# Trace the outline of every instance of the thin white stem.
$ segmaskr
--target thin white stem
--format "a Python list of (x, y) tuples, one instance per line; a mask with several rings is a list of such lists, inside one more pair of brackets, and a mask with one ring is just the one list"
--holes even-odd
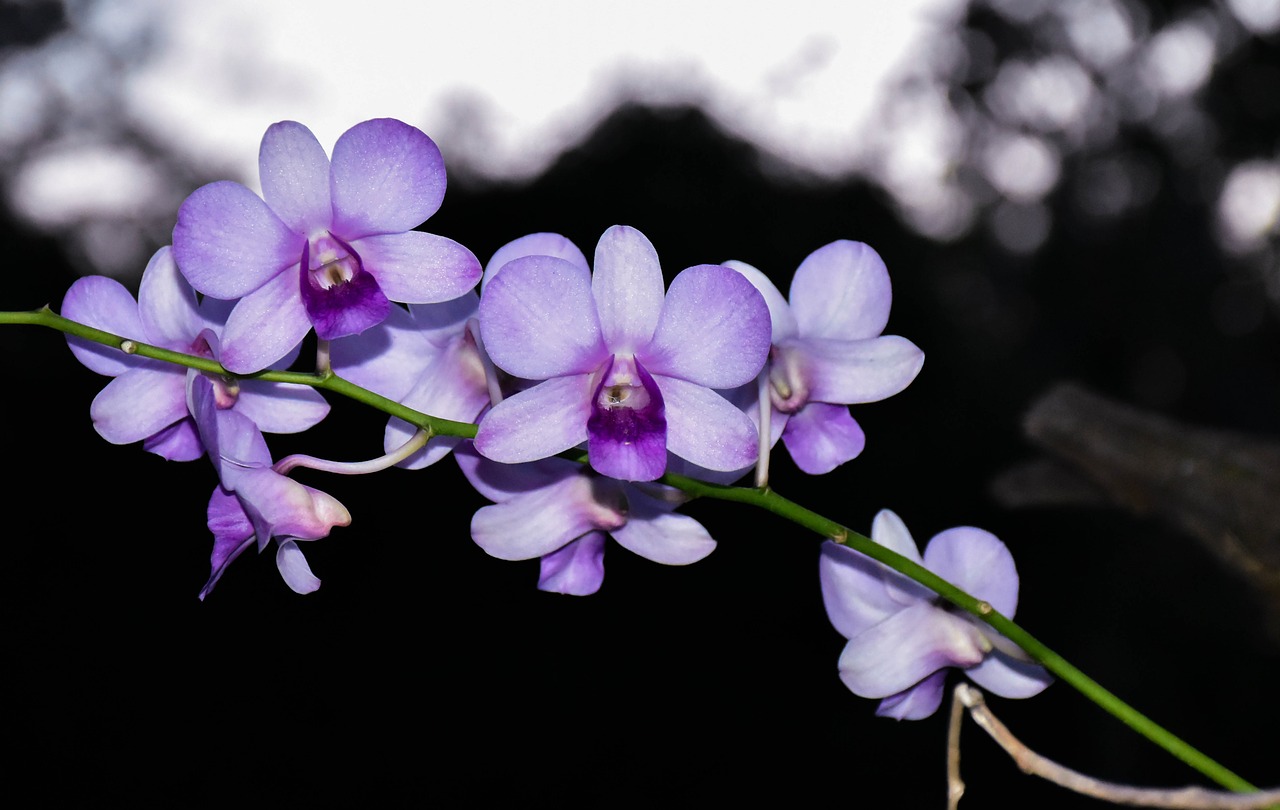
[(397, 449), (383, 456), (363, 462), (340, 462), (315, 458), (311, 456), (299, 454), (287, 456), (276, 463), (273, 468), (281, 474), (287, 474), (293, 469), (299, 467), (309, 468), (337, 474), (352, 475), (373, 473), (389, 468), (402, 461), (426, 445), (432, 435), (430, 431), (419, 429), (407, 442)]

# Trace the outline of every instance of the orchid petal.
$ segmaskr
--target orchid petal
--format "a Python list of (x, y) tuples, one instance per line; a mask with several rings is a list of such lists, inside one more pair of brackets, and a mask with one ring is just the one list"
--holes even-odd
[(114, 444), (127, 444), (144, 440), (188, 415), (185, 390), (185, 370), (176, 366), (160, 366), (133, 369), (115, 378), (97, 394), (91, 405), (90, 412), (95, 429), (104, 439)]
[[(891, 510), (883, 509), (873, 518), (871, 538), (876, 542), (918, 564), (924, 565), (919, 549), (901, 518)], [(922, 601), (933, 601), (935, 593), (921, 584), (886, 566), (879, 565), (880, 576), (889, 597), (901, 605), (909, 605)]]
[(242, 299), (232, 311), (223, 332), (219, 358), (224, 368), (234, 373), (249, 374), (266, 368), (294, 349), (311, 329), (311, 322), (302, 303), (300, 285), (295, 269), (281, 274), (260, 289)]
[(323, 147), (308, 128), (294, 121), (283, 121), (271, 125), (264, 134), (259, 151), (259, 173), (264, 200), (277, 215), (294, 233), (307, 237), (316, 230), (329, 229), (333, 216), (330, 195), (330, 163)]
[(247, 507), (252, 506), (270, 524), (272, 536), (289, 536), (306, 540), (318, 539), (327, 536), (333, 527), (349, 525), (351, 518), (350, 513), (337, 499), (321, 491), (302, 484), (266, 466), (244, 471), (237, 479), (236, 493)]
[(837, 631), (846, 638), (852, 638), (901, 609), (901, 605), (890, 596), (883, 584), (881, 564), (849, 547), (827, 541), (822, 544), (819, 565), (819, 575), (824, 605), (829, 619)]
[(590, 532), (566, 544), (563, 548), (541, 557), (538, 590), (569, 595), (584, 596), (596, 593), (603, 583), (604, 573), (603, 561), (606, 537), (600, 532)]
[(940, 707), (943, 697), (947, 670), (943, 669), (926, 678), (919, 683), (899, 693), (890, 696), (881, 701), (875, 712), (877, 716), (894, 718), (900, 720), (919, 720), (930, 716)]
[[(483, 370), (473, 350), (461, 341), (455, 341), (430, 363), (422, 373), (417, 384), (401, 401), (415, 410), (445, 419), (464, 422), (473, 422), (490, 402)], [(459, 437), (433, 437), (426, 446), (398, 465), (408, 469), (421, 469), (439, 460), (459, 443)], [(388, 453), (400, 447), (417, 432), (418, 428), (397, 418), (391, 418), (384, 434), (384, 446)]]
[(1006, 545), (990, 532), (974, 527), (956, 527), (941, 532), (931, 539), (924, 552), (924, 563), (927, 568), (968, 593), (989, 603), (997, 611), (1010, 618), (1014, 615), (1018, 599), (1019, 579), (1013, 558)]
[(365, 121), (354, 126), (340, 136), (333, 149), (331, 171), (331, 192), (333, 203), (333, 230), (349, 242), (370, 235), (404, 232), (415, 228), (438, 210), (445, 194), (446, 174), (442, 156), (435, 143), (418, 129), (395, 119), (382, 118)]
[(839, 660), (840, 677), (850, 690), (862, 697), (882, 698), (904, 691), (943, 667), (952, 666), (968, 667), (981, 662), (984, 652), (982, 634), (971, 624), (925, 602), (919, 602), (897, 612), (850, 639)]
[[(666, 465), (666, 422), (664, 401), (656, 383), (640, 363), (631, 360), (611, 358), (594, 393), (587, 425), (589, 463), (595, 470), (609, 477), (631, 481), (650, 481), (662, 476)], [(620, 376), (630, 384), (614, 386), (618, 368), (625, 369)]]
[(184, 418), (143, 439), (143, 450), (158, 455), (170, 461), (191, 461), (202, 457), (206, 452), (201, 442), (193, 418)]
[(987, 691), (1008, 698), (1024, 698), (1036, 695), (1053, 682), (1053, 678), (1041, 665), (1016, 660), (1000, 651), (995, 649), (979, 664), (964, 671), (965, 675)]
[(877, 252), (864, 243), (840, 240), (815, 250), (799, 266), (790, 285), (789, 299), (801, 336), (847, 340), (867, 339), (880, 335), (887, 323), (891, 301), (891, 288), (887, 269)]
[(668, 565), (686, 565), (702, 560), (715, 550), (716, 542), (701, 523), (693, 518), (655, 506), (648, 498), (633, 493), (628, 496), (630, 508), (625, 525), (611, 531), (611, 535), (621, 546), (638, 555), (655, 562)]
[(380, 287), (389, 299), (400, 302), (418, 304), (440, 303), (455, 299), (474, 288), (482, 276), (481, 264), (471, 251), (452, 239), (419, 231), (367, 236), (354, 241), (350, 245), (360, 255), (365, 270), (376, 278)]
[(924, 353), (909, 340), (896, 336), (884, 336), (865, 340), (804, 339), (802, 343), (794, 344), (799, 349), (798, 358), (809, 391), (808, 400), (840, 404), (853, 404), (879, 401), (902, 391), (915, 379), (924, 362)]
[(480, 422), (474, 446), (483, 455), (495, 461), (513, 463), (538, 460), (567, 450), (587, 440), (588, 436), (587, 423), (591, 413), (590, 375), (582, 374), (548, 380), (506, 399), (488, 411)]
[[(146, 332), (139, 314), (137, 302), (120, 282), (103, 276), (86, 276), (75, 281), (68, 290), (62, 302), (61, 313), (63, 317), (124, 338), (146, 341)], [(155, 362), (138, 356), (125, 354), (119, 349), (67, 334), (67, 340), (70, 350), (78, 361), (96, 373), (115, 377), (135, 368)]]
[(260, 380), (245, 379), (239, 381), (240, 391), (236, 401), (236, 409), (255, 422), (263, 432), (282, 434), (302, 432), (318, 424), (328, 414), (330, 407), (320, 392), (311, 386), (268, 382)]
[(479, 306), (479, 297), (474, 290), (470, 290), (455, 298), (437, 303), (409, 305), (409, 310), (416, 330), (437, 346), (443, 346), (458, 336), (472, 318), (478, 318)]
[(551, 256), (563, 259), (590, 273), (590, 267), (582, 251), (572, 242), (564, 236), (554, 233), (534, 233), (514, 240), (501, 247), (495, 252), (486, 266), (481, 285), (482, 291), (504, 266), (515, 259), (533, 255)]
[(465, 442), (455, 450), (455, 458), (465, 477), (480, 494), (494, 502), (505, 502), (521, 494), (549, 486), (561, 480), (581, 474), (581, 466), (568, 460), (552, 457), (528, 463), (518, 464), (509, 464), (492, 461), (476, 452), (471, 442)]
[(639, 230), (621, 225), (610, 227), (601, 237), (596, 247), (592, 290), (605, 343), (613, 353), (630, 353), (649, 342), (658, 323), (664, 300), (663, 277), (657, 254), (651, 242)]
[(311, 272), (303, 274), (299, 288), (305, 312), (315, 329), (317, 337), (322, 340), (332, 340), (358, 334), (384, 321), (392, 306), (373, 274), (360, 270), (345, 282), (326, 287), (319, 283)]
[(441, 350), (419, 326), (417, 318), (401, 307), (391, 307), (386, 320), (360, 334), (334, 341), (330, 348), (331, 365), (337, 373), (354, 383), (395, 401), (401, 401), (419, 378), (406, 370), (427, 368)]
[(783, 440), (791, 457), (802, 471), (812, 475), (825, 474), (859, 455), (865, 444), (865, 434), (849, 412), (848, 406), (811, 402), (787, 420)]
[(751, 419), (718, 394), (708, 388), (673, 377), (655, 375), (655, 379), (665, 401), (667, 424), (667, 447), (674, 454), (697, 465), (718, 471), (737, 471), (755, 463), (758, 453), (758, 433)]
[(506, 502), (483, 507), (476, 512), (471, 521), (471, 532), (474, 541), (491, 556), (506, 560), (530, 559), (551, 553), (590, 531), (617, 529), (626, 523), (625, 501), (617, 486), (606, 480), (580, 474), (560, 481), (550, 486), (520, 495)]
[(313, 592), (321, 586), (321, 580), (314, 576), (301, 550), (292, 538), (279, 542), (276, 557), (277, 567), (286, 583), (294, 592), (304, 595)]
[(169, 247), (161, 247), (151, 258), (141, 277), (138, 298), (138, 312), (145, 329), (146, 339), (153, 344), (182, 351), (189, 351), (193, 340), (205, 327), (205, 321), (200, 313), (194, 290), (178, 270)]
[(743, 262), (730, 260), (723, 263), (724, 266), (729, 267), (744, 276), (762, 295), (770, 313), (772, 342), (777, 343), (788, 338), (794, 337), (799, 333), (795, 318), (787, 301), (769, 277), (756, 268)]
[(227, 567), (244, 551), (254, 543), (254, 529), (238, 499), (235, 495), (221, 487), (216, 487), (207, 507), (207, 524), (214, 537), (214, 544), (211, 556), (211, 574), (198, 596), (201, 601), (211, 592)]

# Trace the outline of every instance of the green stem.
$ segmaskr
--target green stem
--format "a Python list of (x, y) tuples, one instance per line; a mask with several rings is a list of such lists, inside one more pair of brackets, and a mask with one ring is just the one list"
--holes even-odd
[[(692, 496), (742, 503), (760, 508), (853, 549), (913, 579), (994, 628), (1050, 671), (1129, 727), (1223, 787), (1236, 792), (1256, 792), (1258, 788), (1172, 734), (1112, 694), (986, 602), (973, 597), (917, 563), (848, 528), (787, 499), (769, 489), (719, 485), (668, 473), (659, 480)], [(28, 312), (0, 312), (0, 324), (26, 324), (44, 326), (141, 356), (230, 377), (243, 377), (313, 386), (356, 400), (437, 435), (474, 438), (476, 425), (440, 419), (419, 412), (347, 381), (328, 369), (318, 373), (265, 371), (249, 375), (233, 375), (214, 361), (137, 342), (63, 318), (46, 308)], [(564, 455), (585, 462), (584, 454), (573, 452)]]

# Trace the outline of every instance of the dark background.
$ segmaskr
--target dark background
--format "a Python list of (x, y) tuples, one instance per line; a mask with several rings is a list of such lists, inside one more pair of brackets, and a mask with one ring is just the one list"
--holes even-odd
[[(178, 464), (100, 440), (88, 420), (88, 403), (106, 381), (76, 364), (55, 331), (7, 326), (0, 347), (7, 559), (0, 584), (7, 639), (4, 794), (43, 806), (256, 806), (517, 803), (529, 806), (664, 803), (680, 806), (775, 798), (795, 804), (944, 807), (945, 710), (920, 723), (874, 718), (875, 703), (850, 695), (835, 673), (843, 639), (827, 624), (817, 583), (818, 539), (770, 515), (708, 501), (685, 506), (721, 543), (711, 558), (687, 568), (662, 567), (610, 546), (604, 588), (586, 599), (537, 592), (537, 564), (492, 560), (469, 540), (468, 519), (483, 504), (449, 459), (427, 470), (344, 479), (301, 471), (297, 477), (340, 498), (354, 522), (304, 549), (324, 587), (302, 598), (282, 584), (270, 555), (241, 557), (202, 604), (211, 541), (203, 513), (215, 476), (206, 461)], [(1053, 384), (1070, 379), (1148, 412), (1275, 441), (1280, 403), (1280, 327), (1262, 275), (1217, 247), (1210, 197), (1191, 180), (1197, 164), (1140, 126), (1067, 157), (1062, 185), (1046, 199), (1054, 226), (1040, 250), (1012, 254), (980, 227), (943, 243), (904, 227), (886, 193), (863, 181), (806, 180), (723, 133), (698, 110), (621, 107), (544, 176), (522, 187), (478, 182), (457, 171), (442, 210), (423, 227), (465, 243), (484, 261), (506, 241), (537, 230), (561, 231), (588, 252), (610, 224), (635, 225), (654, 242), (669, 278), (687, 265), (736, 258), (765, 269), (782, 289), (807, 253), (837, 238), (868, 241), (887, 261), (896, 294), (888, 332), (909, 337), (926, 352), (924, 371), (902, 395), (853, 409), (869, 438), (864, 455), (827, 477), (807, 478), (779, 452), (772, 481), (779, 492), (865, 533), (877, 509), (897, 510), (920, 542), (951, 525), (982, 525), (1010, 545), (1023, 581), (1017, 621), (1109, 689), (1242, 776), (1264, 786), (1280, 783), (1275, 730), (1280, 720), (1280, 643), (1264, 618), (1273, 609), (1243, 577), (1161, 516), (1090, 502), (1013, 509), (993, 496), (993, 484), (1038, 453), (1021, 431), (1022, 414)], [(995, 712), (1037, 751), (1094, 776), (1141, 785), (1174, 786), (1205, 781), (1059, 682), (1031, 701), (990, 700)], [(1219, 156), (1276, 143), (1277, 108), (1254, 103), (1243, 73), (1277, 76), (1275, 38), (1254, 38), (1218, 69), (1202, 102)], [(4, 218), (0, 235), (8, 272), (0, 309), (56, 308), (78, 270), (61, 242)], [(961, 806), (1102, 807), (1023, 774), (970, 723), (962, 754), (969, 791)], [(1110, 217), (1080, 209), (1076, 170), (1108, 150), (1139, 155), (1160, 180), (1148, 200)], [(380, 453), (383, 418), (336, 400), (329, 420), (304, 436), (271, 438), (276, 457), (295, 451), (356, 460)], [(960, 28), (985, 35), (1001, 56), (1050, 47), (1037, 32), (974, 10)], [(980, 80), (956, 73), (952, 93)]]

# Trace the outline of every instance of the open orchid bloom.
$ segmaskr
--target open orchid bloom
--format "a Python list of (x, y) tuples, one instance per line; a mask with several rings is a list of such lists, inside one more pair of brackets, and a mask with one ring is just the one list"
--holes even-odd
[[(212, 384), (218, 409), (233, 409), (251, 419), (263, 432), (296, 434), (313, 426), (326, 416), (330, 408), (318, 391), (311, 387), (246, 379), (230, 379), (119, 351), (97, 343), (69, 336), (67, 340), (75, 357), (93, 371), (115, 378), (98, 394), (90, 408), (96, 431), (111, 443), (122, 444), (142, 441), (145, 449), (170, 460), (194, 460), (205, 453), (189, 409), (189, 389), (196, 377), (204, 377)], [(211, 299), (197, 302), (195, 292), (179, 273), (170, 249), (166, 246), (155, 253), (142, 274), (137, 302), (119, 282), (102, 276), (82, 277), (69, 288), (62, 305), (63, 316), (114, 334), (167, 349), (218, 360), (219, 339), (228, 310), (227, 303)], [(285, 366), (295, 358), (288, 352), (278, 365)]]
[(557, 255), (526, 255), (506, 263), (487, 281), (480, 305), (481, 335), (495, 366), (514, 376), (538, 383), (494, 406), (481, 422), (475, 446), (482, 455), (504, 463), (534, 462), (586, 442), (591, 467), (609, 477), (634, 481), (653, 481), (665, 472), (668, 452), (711, 470), (738, 470), (755, 462), (757, 435), (751, 420), (712, 389), (731, 389), (754, 379), (762, 367), (769, 348), (769, 313), (761, 296), (743, 276), (724, 266), (698, 264), (679, 273), (664, 296), (662, 271), (654, 247), (638, 230), (616, 225), (605, 232), (597, 245), (594, 275), (582, 263)]
[[(839, 661), (840, 679), (858, 696), (882, 699), (876, 714), (901, 719), (921, 719), (934, 713), (941, 703), (947, 667), (957, 667), (986, 690), (1005, 697), (1022, 698), (1036, 695), (1052, 681), (1048, 673), (992, 628), (947, 603), (927, 588), (846, 546), (829, 541), (822, 545), (819, 574), (824, 602), (831, 623), (848, 640)], [(884, 509), (873, 519), (872, 540), (918, 563), (1011, 618), (1016, 610), (1019, 580), (1011, 554), (997, 537), (979, 528), (959, 527), (945, 530), (930, 540), (922, 557), (900, 517)]]
[(724, 263), (742, 274), (761, 292), (769, 308), (772, 324), (772, 342), (767, 369), (772, 423), (782, 429), (782, 439), (798, 468), (810, 474), (824, 474), (861, 453), (866, 439), (861, 428), (845, 406), (882, 400), (904, 390), (921, 370), (924, 354), (906, 338), (881, 335), (887, 323), (892, 295), (887, 269), (878, 254), (864, 243), (840, 240), (816, 249), (800, 265), (791, 282), (789, 303), (762, 271), (738, 261)]
[(596, 593), (604, 579), (603, 559), (606, 535), (613, 537), (621, 546), (649, 560), (670, 565), (685, 565), (701, 560), (714, 550), (716, 543), (698, 521), (672, 511), (685, 499), (673, 489), (654, 484), (635, 484), (601, 476), (581, 465), (555, 457), (523, 464), (502, 464), (486, 459), (464, 444), (454, 453), (465, 476), (482, 495), (496, 502), (477, 511), (471, 522), (472, 539), (491, 555), (508, 561), (541, 558), (540, 590), (576, 595)]
[(173, 235), (174, 254), (183, 274), (199, 292), (221, 299), (240, 299), (230, 314), (223, 335), (223, 366), (236, 373), (249, 373), (266, 368), (299, 343), (313, 326), (319, 339), (329, 340), (359, 333), (385, 320), (392, 302), (433, 303), (451, 300), (473, 288), (482, 275), (479, 262), (468, 249), (448, 238), (412, 230), (438, 210), (447, 184), (442, 158), (434, 142), (418, 129), (393, 119), (374, 119), (355, 125), (337, 140), (331, 160), (310, 130), (292, 120), (272, 124), (263, 138), (258, 159), (263, 197), (236, 182), (220, 181), (199, 188), (182, 203)]

